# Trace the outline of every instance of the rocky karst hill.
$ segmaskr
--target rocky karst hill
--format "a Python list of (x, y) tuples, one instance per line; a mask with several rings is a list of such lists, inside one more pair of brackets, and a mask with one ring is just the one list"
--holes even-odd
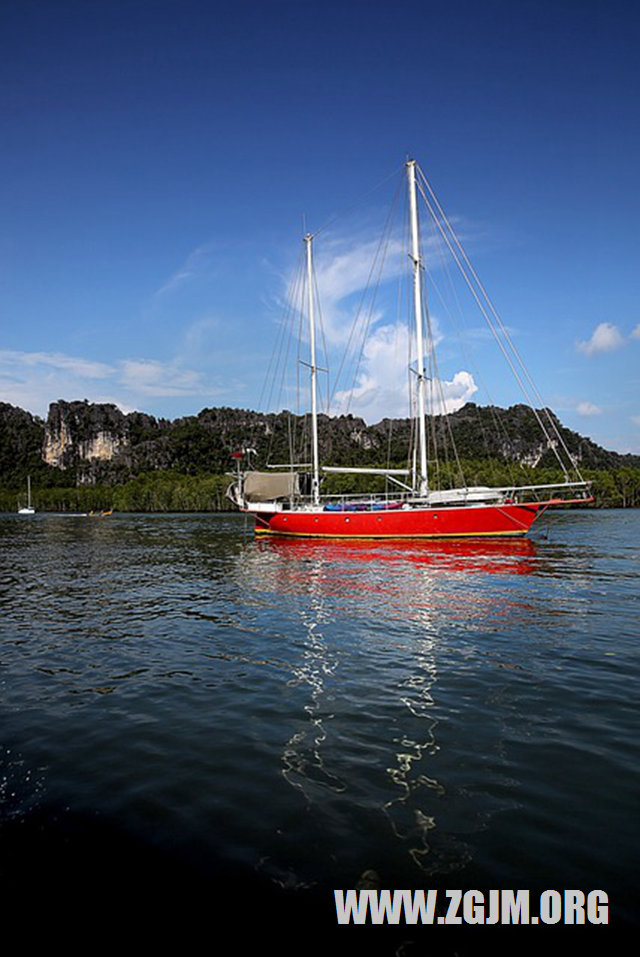
[[(0, 473), (4, 486), (17, 487), (31, 473), (41, 486), (119, 484), (145, 473), (168, 469), (185, 475), (222, 474), (231, 468), (230, 452), (248, 446), (257, 451), (253, 460), (258, 468), (270, 463), (310, 461), (308, 418), (286, 412), (266, 414), (231, 408), (206, 408), (197, 415), (170, 421), (135, 412), (126, 414), (114, 405), (57, 401), (50, 406), (46, 423), (21, 409), (0, 402)], [(536, 467), (554, 467), (554, 455), (542, 437), (533, 412), (524, 404), (507, 409), (480, 407), (470, 402), (452, 415), (434, 417), (429, 424), (430, 441), (438, 447), (442, 456), (451, 455), (451, 437), (454, 441), (460, 458), (468, 460), (494, 459)], [(412, 427), (410, 419), (385, 420), (372, 426), (353, 416), (319, 417), (320, 458), (335, 465), (379, 465), (405, 463)], [(590, 440), (556, 423), (568, 448), (581, 467), (589, 469), (611, 469), (640, 466), (640, 457), (624, 456), (603, 449)]]

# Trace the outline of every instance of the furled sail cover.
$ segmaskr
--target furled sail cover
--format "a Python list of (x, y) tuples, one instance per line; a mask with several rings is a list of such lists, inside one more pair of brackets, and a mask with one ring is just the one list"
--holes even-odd
[(291, 472), (247, 472), (244, 478), (244, 495), (247, 502), (264, 502), (282, 498), (287, 498), (297, 495), (299, 490), (298, 474)]

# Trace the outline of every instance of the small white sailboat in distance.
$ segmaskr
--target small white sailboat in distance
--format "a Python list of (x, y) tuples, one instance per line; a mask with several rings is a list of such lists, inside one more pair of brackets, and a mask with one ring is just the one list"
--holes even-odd
[(18, 514), (25, 515), (31, 515), (35, 514), (35, 509), (31, 503), (31, 480), (29, 475), (27, 478), (27, 505), (18, 508)]

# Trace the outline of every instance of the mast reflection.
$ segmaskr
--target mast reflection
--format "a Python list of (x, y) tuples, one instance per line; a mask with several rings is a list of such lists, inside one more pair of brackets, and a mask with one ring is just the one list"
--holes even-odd
[[(385, 833), (392, 854), (406, 855), (424, 872), (453, 870), (466, 864), (471, 853), (467, 844), (443, 828), (448, 803), (456, 803), (440, 773), (438, 729), (443, 709), (437, 689), (443, 656), (460, 656), (460, 670), (489, 653), (481, 638), (502, 618), (512, 620), (532, 614), (513, 587), (517, 577), (535, 573), (537, 550), (532, 540), (408, 542), (336, 541), (274, 538), (248, 543), (235, 569), (247, 598), (254, 602), (274, 603), (290, 623), (279, 656), (287, 674), (284, 702), (286, 721), (279, 759), (282, 778), (301, 795), (318, 828), (329, 828), (340, 849), (334, 853), (367, 868), (366, 849), (356, 847), (369, 827)], [(485, 587), (488, 575), (505, 577), (498, 589)], [(355, 836), (347, 841), (335, 839), (335, 834)], [(479, 636), (477, 646), (469, 641), (474, 632)]]

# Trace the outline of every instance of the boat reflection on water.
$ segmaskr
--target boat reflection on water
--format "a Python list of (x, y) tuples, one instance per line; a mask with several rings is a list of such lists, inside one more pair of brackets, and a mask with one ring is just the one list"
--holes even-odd
[(471, 573), (527, 575), (532, 573), (537, 552), (534, 542), (528, 538), (506, 539), (482, 539), (478, 538), (422, 541), (416, 540), (326, 540), (306, 538), (272, 538), (256, 540), (255, 547), (264, 553), (273, 551), (281, 560), (334, 562), (339, 564), (375, 562), (379, 564), (408, 563), (433, 567), (434, 572), (438, 569)]
[[(427, 873), (447, 873), (465, 866), (474, 857), (472, 833), (482, 830), (492, 812), (482, 795), (484, 784), (474, 780), (475, 794), (471, 800), (450, 761), (451, 734), (459, 734), (461, 721), (460, 683), (469, 679), (475, 694), (475, 670), (492, 675), (510, 653), (494, 638), (534, 613), (520, 586), (536, 567), (536, 544), (530, 540), (493, 541), (337, 541), (275, 538), (247, 543), (234, 569), (246, 602), (262, 614), (274, 603), (291, 628), (272, 636), (272, 646), (287, 674), (279, 704), (280, 718), (286, 715), (279, 757), (281, 775), (300, 797), (307, 823), (320, 848), (326, 844), (336, 865), (354, 882), (371, 864), (368, 840), (373, 835), (388, 864), (407, 879), (412, 867)], [(262, 867), (274, 881), (285, 871), (296, 886), (310, 879), (304, 855), (283, 831), (280, 850)], [(484, 732), (489, 764), (502, 747), (502, 723), (489, 715)], [(495, 693), (490, 680), (485, 694)], [(448, 730), (442, 739), (441, 722)]]

